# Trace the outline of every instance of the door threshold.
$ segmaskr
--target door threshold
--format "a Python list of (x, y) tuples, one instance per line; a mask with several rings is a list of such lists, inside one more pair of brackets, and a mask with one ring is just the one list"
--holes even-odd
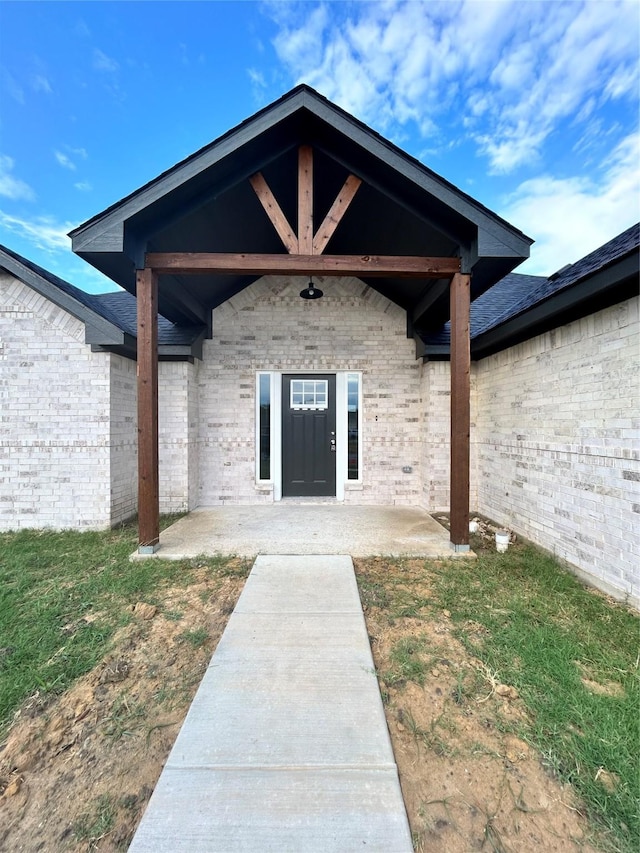
[(344, 502), (333, 496), (284, 496), (280, 499), (279, 503), (300, 504), (341, 504)]

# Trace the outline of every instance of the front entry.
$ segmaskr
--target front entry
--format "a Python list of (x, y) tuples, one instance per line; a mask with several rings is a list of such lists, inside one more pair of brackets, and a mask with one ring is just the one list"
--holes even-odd
[(322, 374), (304, 375), (295, 374), (282, 376), (282, 497), (305, 496), (336, 496), (336, 378), (334, 374)]

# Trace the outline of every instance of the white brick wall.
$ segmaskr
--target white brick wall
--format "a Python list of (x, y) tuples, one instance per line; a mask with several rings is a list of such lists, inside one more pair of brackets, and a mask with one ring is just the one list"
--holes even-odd
[[(450, 503), (450, 363), (446, 361), (426, 362), (422, 365), (421, 380), (421, 404), (423, 424), (422, 468), (423, 474), (422, 505), (430, 511), (448, 511)], [(470, 508), (477, 506), (477, 459), (473, 440), (470, 447)], [(477, 411), (476, 378), (475, 364), (472, 363), (470, 381), (470, 426), (472, 438), (476, 427)]]
[(159, 362), (159, 484), (161, 512), (181, 512), (196, 508), (198, 494), (198, 444), (197, 431), (198, 393), (197, 382), (198, 366), (185, 362)]
[(423, 363), (421, 369), (421, 404), (423, 425), (422, 434), (422, 469), (423, 473), (422, 488), (422, 505), (432, 511), (449, 509), (450, 466), (450, 362), (435, 361)]
[(640, 378), (639, 301), (637, 297), (480, 361), (476, 368), (477, 390), (477, 427), (473, 435), (478, 471), (478, 510), (539, 543), (590, 576), (602, 588), (640, 601)]
[(84, 325), (10, 275), (0, 272), (0, 529), (17, 529), (27, 527), (55, 527), (98, 528), (108, 526), (110, 519), (109, 453), (110, 393), (110, 355), (95, 354), (84, 344)]
[[(350, 502), (418, 504), (422, 500), (421, 461), (420, 363), (416, 361), (414, 343), (406, 337), (406, 313), (357, 279), (317, 278), (325, 294), (321, 301), (303, 301), (298, 294), (308, 281), (302, 278), (264, 277), (213, 312), (213, 340), (205, 342), (204, 358), (198, 372), (199, 404), (199, 504), (248, 503), (273, 499), (270, 493), (255, 487), (255, 378), (257, 370), (363, 371), (363, 486), (347, 487), (345, 499)], [(412, 474), (403, 474), (402, 466), (412, 466)]]
[(111, 524), (115, 524), (131, 517), (137, 512), (137, 381), (136, 362), (116, 355), (105, 356), (110, 359), (110, 412)]

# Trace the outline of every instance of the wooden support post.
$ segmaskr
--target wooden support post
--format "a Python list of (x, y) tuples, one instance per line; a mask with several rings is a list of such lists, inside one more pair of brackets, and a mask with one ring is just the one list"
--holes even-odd
[(470, 275), (457, 273), (452, 277), (450, 288), (451, 322), (450, 349), (451, 389), (450, 535), (451, 545), (455, 551), (467, 551), (469, 547), (469, 482), (470, 446)]
[(155, 553), (159, 542), (159, 486), (158, 463), (158, 285), (157, 274), (148, 268), (137, 271), (136, 284), (138, 323), (137, 359), (138, 387), (138, 484), (139, 554)]
[(313, 155), (312, 148), (306, 144), (299, 147), (298, 188), (298, 235), (299, 253), (303, 255), (313, 255)]

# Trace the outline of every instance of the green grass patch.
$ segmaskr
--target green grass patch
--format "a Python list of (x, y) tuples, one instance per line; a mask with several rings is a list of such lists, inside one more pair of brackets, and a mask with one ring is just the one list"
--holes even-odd
[(73, 826), (73, 835), (79, 841), (88, 842), (90, 850), (95, 849), (95, 846), (113, 830), (115, 821), (116, 806), (112, 797), (108, 795), (101, 795), (94, 803), (91, 811), (81, 816)]
[[(519, 732), (540, 751), (549, 769), (564, 781), (571, 782), (584, 801), (592, 817), (599, 822), (619, 850), (640, 850), (639, 766), (640, 736), (639, 622), (637, 615), (588, 589), (549, 556), (532, 547), (510, 549), (508, 553), (483, 556), (473, 562), (460, 560), (434, 571), (434, 596), (439, 607), (449, 610), (458, 636), (472, 655), (482, 660), (505, 683), (515, 686), (531, 715), (531, 723)], [(478, 637), (477, 624), (485, 629)]]
[(205, 628), (198, 628), (197, 629), (189, 630), (182, 632), (179, 636), (179, 638), (190, 645), (195, 649), (204, 645), (209, 638), (209, 634)]
[(388, 685), (398, 686), (410, 681), (423, 686), (428, 669), (429, 663), (425, 655), (427, 644), (425, 639), (414, 637), (404, 637), (391, 650), (389, 657), (390, 661), (390, 666), (381, 676)]
[[(129, 562), (129, 556), (136, 548), (136, 527), (131, 524), (111, 531), (99, 532), (61, 532), (27, 530), (0, 535), (0, 735), (5, 731), (16, 710), (25, 699), (37, 693), (44, 697), (58, 694), (102, 660), (116, 630), (133, 617), (126, 607), (140, 600), (156, 604), (157, 591), (164, 585), (188, 585), (205, 565), (212, 574), (248, 574), (248, 565), (220, 558), (178, 562), (155, 559)], [(174, 519), (164, 518), (163, 527)]]

